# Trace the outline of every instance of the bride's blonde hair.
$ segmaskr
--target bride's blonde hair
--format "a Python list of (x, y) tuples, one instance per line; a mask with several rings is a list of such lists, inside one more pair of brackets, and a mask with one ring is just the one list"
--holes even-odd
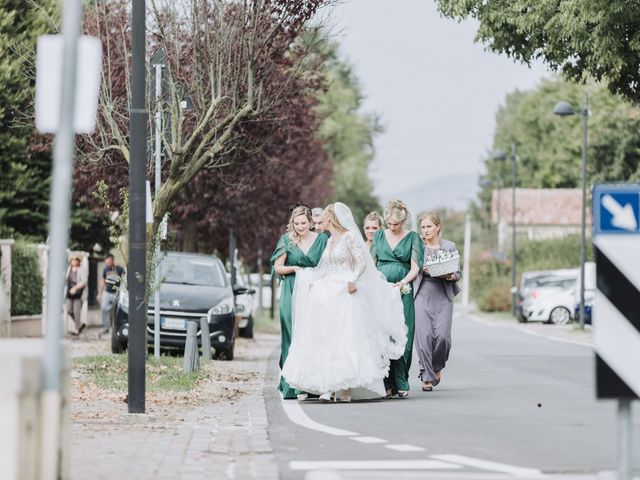
[(334, 204), (329, 204), (331, 205), (327, 206), (324, 212), (324, 221), (329, 223), (339, 232), (343, 233), (348, 231), (339, 221), (335, 213)]

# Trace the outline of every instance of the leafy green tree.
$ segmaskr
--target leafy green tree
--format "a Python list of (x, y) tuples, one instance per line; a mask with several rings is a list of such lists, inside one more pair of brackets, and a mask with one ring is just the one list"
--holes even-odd
[[(552, 113), (554, 103), (562, 99), (568, 100), (577, 108), (581, 105), (583, 92), (587, 91), (590, 99), (590, 110), (588, 134), (588, 152), (587, 175), (588, 183), (608, 181), (640, 181), (640, 109), (623, 100), (621, 96), (611, 94), (604, 85), (591, 82), (583, 87), (557, 79), (544, 81), (536, 88), (526, 92), (516, 91), (508, 95), (504, 105), (497, 111), (494, 147), (508, 150), (510, 144), (516, 142), (518, 149), (518, 186), (533, 188), (571, 188), (581, 186), (581, 116), (559, 118)], [(484, 204), (488, 206), (490, 188), (495, 188), (495, 179), (502, 179), (503, 185), (509, 185), (511, 178), (511, 163), (490, 159), (486, 160), (486, 179), (494, 182), (481, 182), (484, 188), (481, 197)]]
[(361, 111), (363, 98), (357, 78), (349, 64), (341, 58), (337, 44), (330, 42), (325, 38), (318, 47), (324, 59), (323, 66), (327, 89), (320, 97), (318, 112), (324, 118), (317, 135), (323, 143), (328, 156), (333, 163), (334, 177), (332, 185), (334, 193), (333, 201), (341, 201), (349, 205), (357, 221), (361, 222), (368, 212), (380, 208), (378, 199), (373, 195), (373, 185), (368, 171), (375, 154), (373, 144), (373, 137), (382, 130), (376, 117)]
[(592, 78), (604, 81), (612, 92), (620, 94), (635, 103), (640, 102), (640, 2), (624, 0), (436, 0), (439, 9), (445, 16), (460, 20), (471, 17), (479, 21), (479, 28), (475, 39), (485, 44), (490, 50), (506, 54), (517, 60), (527, 64), (536, 59), (541, 59), (554, 70), (561, 72), (574, 82)]
[(36, 40), (39, 35), (51, 31), (55, 2), (48, 0), (37, 4), (20, 0), (0, 1), (0, 153), (0, 236), (17, 232), (30, 237), (42, 238), (46, 235), (48, 206), (50, 155), (37, 148), (30, 148), (33, 126), (28, 119), (33, 110), (32, 104), (34, 81), (28, 73), (32, 68)]

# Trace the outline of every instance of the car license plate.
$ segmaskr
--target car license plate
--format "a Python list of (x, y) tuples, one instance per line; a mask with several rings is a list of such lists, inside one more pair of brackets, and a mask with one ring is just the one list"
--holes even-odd
[(186, 321), (182, 319), (168, 318), (161, 318), (161, 327), (168, 330), (177, 330), (186, 331)]

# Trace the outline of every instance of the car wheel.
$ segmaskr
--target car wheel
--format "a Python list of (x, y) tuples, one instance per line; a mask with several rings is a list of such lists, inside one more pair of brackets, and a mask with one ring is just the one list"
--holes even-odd
[(230, 345), (232, 346), (225, 349), (221, 349), (221, 350), (216, 352), (216, 356), (218, 360), (230, 361), (234, 359), (234, 350), (235, 342)]
[(246, 327), (240, 329), (239, 331), (239, 335), (244, 338), (248, 338), (250, 339), (254, 338), (254, 334), (253, 330), (254, 326), (254, 320), (251, 314), (248, 319), (248, 322)]
[(571, 314), (569, 310), (564, 307), (556, 307), (550, 312), (549, 323), (557, 325), (563, 325), (567, 324), (571, 322)]
[(127, 347), (127, 342), (124, 342), (118, 339), (114, 328), (112, 328), (111, 331), (111, 349), (112, 353), (117, 354), (123, 353), (126, 351)]

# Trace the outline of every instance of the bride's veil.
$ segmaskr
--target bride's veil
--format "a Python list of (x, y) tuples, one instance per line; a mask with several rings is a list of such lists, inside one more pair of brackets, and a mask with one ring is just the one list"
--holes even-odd
[(348, 206), (340, 202), (336, 202), (333, 207), (337, 219), (342, 226), (352, 233), (359, 245), (365, 253), (365, 269), (358, 280), (359, 288), (366, 290), (366, 294), (373, 307), (373, 311), (380, 314), (370, 320), (377, 320), (382, 330), (388, 337), (388, 342), (384, 347), (383, 357), (392, 358), (397, 358), (403, 353), (407, 338), (407, 329), (403, 321), (393, 321), (392, 318), (403, 318), (401, 301), (399, 292), (397, 288), (392, 288), (383, 275), (377, 270), (373, 258), (370, 254), (362, 235)]

